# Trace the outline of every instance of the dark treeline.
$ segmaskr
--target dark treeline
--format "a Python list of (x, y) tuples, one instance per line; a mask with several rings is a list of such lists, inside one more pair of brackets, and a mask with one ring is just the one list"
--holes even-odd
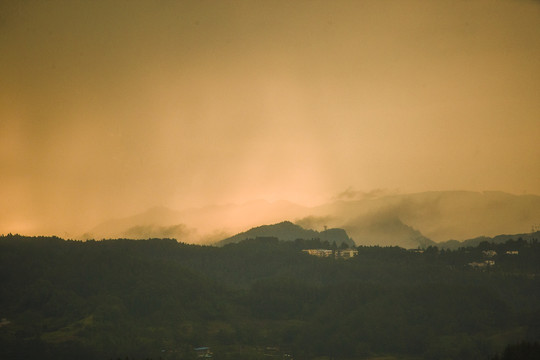
[(540, 343), (534, 342), (535, 343), (526, 342), (522, 342), (518, 344), (511, 344), (506, 347), (501, 355), (497, 355), (491, 360), (536, 360), (540, 359)]
[(255, 359), (291, 355), (296, 359), (332, 358), (337, 359), (364, 359), (383, 355), (406, 359), (482, 359), (505, 358), (504, 345), (540, 340), (540, 244), (536, 241), (511, 240), (503, 244), (482, 243), (478, 246), (445, 252), (433, 246), (420, 253), (396, 247), (358, 247), (358, 256), (348, 260), (315, 257), (302, 253), (302, 249), (336, 247), (316, 239), (282, 242), (272, 238), (249, 240), (219, 248), (184, 244), (170, 239), (133, 240), (67, 241), (53, 237), (28, 237), (9, 235), (0, 237), (0, 359), (146, 359), (190, 359), (198, 357), (193, 348), (205, 346), (211, 347), (215, 359)]

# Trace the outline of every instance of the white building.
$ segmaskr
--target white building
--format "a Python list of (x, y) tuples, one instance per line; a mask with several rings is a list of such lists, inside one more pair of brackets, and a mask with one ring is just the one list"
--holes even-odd
[(338, 250), (335, 255), (336, 255), (336, 258), (348, 259), (354, 257), (358, 255), (358, 250), (354, 249), (346, 249), (342, 250)]
[(333, 251), (334, 250), (322, 249), (306, 249), (302, 251), (310, 255), (320, 257), (330, 257), (334, 256), (335, 258), (348, 259), (358, 255), (358, 250), (354, 249), (345, 249)]
[(333, 254), (333, 250), (323, 249), (307, 249), (302, 251), (310, 255), (316, 256), (319, 257), (331, 257)]

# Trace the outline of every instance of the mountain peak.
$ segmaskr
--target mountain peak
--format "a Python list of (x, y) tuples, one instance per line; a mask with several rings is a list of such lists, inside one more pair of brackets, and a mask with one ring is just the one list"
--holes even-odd
[(284, 241), (293, 241), (297, 239), (304, 239), (306, 240), (319, 238), (324, 241), (335, 242), (339, 245), (343, 243), (354, 246), (354, 242), (349, 237), (344, 229), (328, 229), (321, 232), (310, 229), (305, 229), (299, 225), (293, 223), (289, 221), (283, 221), (279, 223), (268, 225), (261, 225), (218, 242), (217, 245), (221, 246), (231, 243), (239, 242), (246, 239), (261, 237), (274, 237)]

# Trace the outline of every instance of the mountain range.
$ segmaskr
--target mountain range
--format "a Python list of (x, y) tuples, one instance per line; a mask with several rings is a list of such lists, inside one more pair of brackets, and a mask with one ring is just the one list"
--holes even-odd
[(423, 247), (452, 240), (461, 241), (482, 237), (492, 237), (501, 234), (525, 234), (540, 221), (540, 195), (516, 195), (500, 192), (483, 192), (453, 191), (400, 194), (377, 192), (366, 193), (347, 191), (331, 201), (316, 207), (307, 207), (285, 201), (271, 202), (262, 200), (239, 204), (230, 204), (188, 209), (178, 211), (163, 207), (158, 207), (130, 217), (109, 220), (98, 225), (84, 234), (80, 238), (133, 238), (137, 239), (167, 237), (188, 243), (215, 244), (233, 237), (240, 238), (250, 229), (267, 224), (277, 224), (287, 221), (320, 234), (325, 228), (344, 229), (347, 235), (358, 245), (400, 246), (407, 248)]
[(441, 248), (446, 249), (455, 250), (461, 247), (477, 247), (480, 243), (485, 242), (496, 244), (503, 244), (510, 240), (516, 240), (521, 239), (525, 241), (530, 242), (535, 239), (538, 240), (540, 239), (540, 231), (535, 231), (530, 233), (516, 234), (507, 234), (499, 235), (492, 237), (486, 237), (484, 236), (466, 240), (463, 241), (451, 240), (445, 242), (437, 243), (436, 245)]

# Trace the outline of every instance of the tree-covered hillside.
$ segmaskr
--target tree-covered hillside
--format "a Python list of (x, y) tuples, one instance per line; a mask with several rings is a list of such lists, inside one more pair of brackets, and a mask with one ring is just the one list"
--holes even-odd
[(67, 241), (57, 238), (9, 236), (0, 237), (0, 359), (114, 359), (119, 358), (188, 359), (197, 357), (196, 347), (210, 347), (215, 359), (261, 359), (291, 357), (298, 359), (330, 358), (339, 359), (364, 359), (377, 356), (391, 356), (398, 359), (490, 359), (508, 344), (540, 340), (540, 245), (537, 241), (511, 240), (502, 244), (481, 243), (478, 247), (446, 251), (431, 247), (421, 253), (394, 247), (358, 247), (358, 256), (351, 259), (320, 258), (303, 253), (302, 249), (331, 248), (331, 244), (315, 240), (280, 241), (270, 238), (245, 241), (220, 247), (189, 245), (166, 239), (139, 240)]
[(338, 245), (345, 244), (348, 246), (355, 246), (354, 240), (350, 239), (345, 230), (337, 228), (326, 229), (320, 232), (315, 230), (306, 229), (289, 221), (285, 221), (277, 224), (259, 226), (220, 241), (216, 245), (220, 246), (248, 239), (255, 239), (261, 237), (274, 237), (286, 241), (293, 241), (297, 239), (322, 239), (331, 243), (335, 243)]

